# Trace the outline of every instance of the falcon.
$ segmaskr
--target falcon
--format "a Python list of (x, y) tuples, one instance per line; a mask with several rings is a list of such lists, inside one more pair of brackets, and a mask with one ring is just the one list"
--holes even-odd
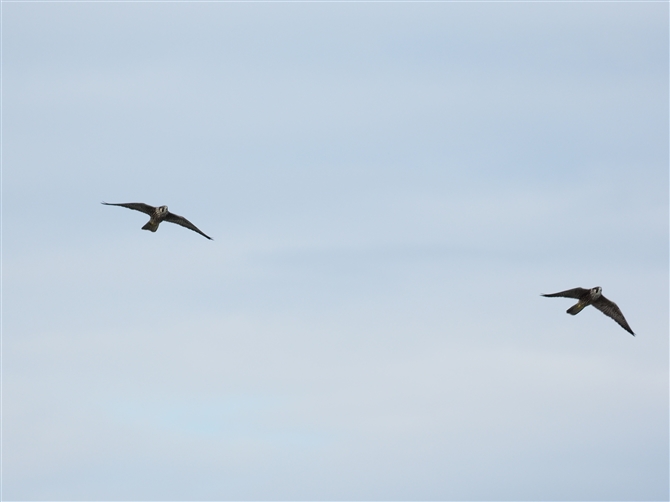
[(543, 294), (544, 297), (562, 297), (578, 299), (578, 302), (566, 311), (569, 315), (575, 315), (582, 311), (586, 306), (591, 305), (618, 323), (624, 329), (634, 336), (636, 336), (628, 324), (621, 311), (617, 305), (602, 295), (602, 287), (595, 287), (590, 289), (576, 288), (552, 294)]
[(142, 212), (150, 216), (150, 220), (141, 228), (155, 233), (161, 222), (165, 221), (177, 224), (194, 231), (210, 240), (214, 240), (204, 233), (184, 217), (174, 214), (168, 211), (168, 206), (165, 205), (157, 207), (142, 203), (111, 203), (101, 202), (105, 205), (119, 206)]

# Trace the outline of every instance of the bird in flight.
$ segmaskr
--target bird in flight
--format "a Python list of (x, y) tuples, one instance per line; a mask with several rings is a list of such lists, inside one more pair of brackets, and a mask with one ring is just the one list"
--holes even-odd
[(601, 287), (595, 287), (590, 289), (576, 288), (552, 294), (544, 294), (541, 296), (550, 297), (562, 297), (578, 299), (578, 302), (566, 311), (569, 314), (576, 315), (587, 306), (591, 305), (618, 323), (624, 329), (634, 336), (636, 336), (628, 324), (621, 311), (617, 305), (603, 296)]
[(165, 221), (177, 224), (194, 231), (210, 240), (214, 240), (205, 234), (184, 217), (174, 214), (168, 211), (168, 207), (165, 205), (157, 207), (142, 203), (111, 203), (101, 202), (105, 205), (119, 206), (142, 212), (150, 216), (150, 220), (141, 228), (155, 233), (161, 222)]

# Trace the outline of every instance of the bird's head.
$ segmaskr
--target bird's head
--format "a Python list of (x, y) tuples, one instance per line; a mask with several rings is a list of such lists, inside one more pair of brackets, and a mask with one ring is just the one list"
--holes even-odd
[(602, 292), (602, 288), (600, 287), (595, 287), (591, 289), (591, 295), (596, 298), (600, 296)]
[(164, 214), (168, 213), (168, 206), (164, 205), (159, 207), (158, 206), (158, 211), (160, 214)]

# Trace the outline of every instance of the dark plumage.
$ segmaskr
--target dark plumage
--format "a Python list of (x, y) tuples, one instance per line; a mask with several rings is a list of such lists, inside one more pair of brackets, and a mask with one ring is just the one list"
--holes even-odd
[(595, 287), (590, 289), (580, 288), (576, 288), (552, 294), (544, 294), (541, 296), (550, 297), (562, 297), (578, 299), (579, 300), (576, 304), (569, 308), (566, 312), (574, 316), (590, 304), (614, 320), (627, 331), (634, 336), (636, 336), (628, 324), (621, 311), (617, 305), (603, 296), (601, 287)]
[(141, 228), (155, 233), (162, 221), (166, 221), (177, 224), (194, 231), (210, 240), (214, 240), (205, 234), (189, 221), (183, 217), (169, 212), (167, 206), (154, 207), (143, 203), (110, 203), (102, 202), (102, 204), (107, 205), (119, 206), (142, 212), (150, 216), (150, 220)]

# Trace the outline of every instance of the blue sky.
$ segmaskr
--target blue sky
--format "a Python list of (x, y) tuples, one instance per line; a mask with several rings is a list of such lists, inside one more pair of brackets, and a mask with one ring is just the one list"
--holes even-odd
[[(8, 500), (306, 500), (663, 500), (668, 494), (668, 4), (656, 3), (62, 3), (3, 3), (2, 129), (3, 205), (3, 497)], [(572, 301), (539, 295), (575, 287), (598, 287), (621, 307), (637, 338), (591, 307), (574, 317), (565, 314)], [(100, 201), (163, 204), (192, 221), (215, 241), (166, 222), (155, 234), (140, 230), (147, 217)]]

